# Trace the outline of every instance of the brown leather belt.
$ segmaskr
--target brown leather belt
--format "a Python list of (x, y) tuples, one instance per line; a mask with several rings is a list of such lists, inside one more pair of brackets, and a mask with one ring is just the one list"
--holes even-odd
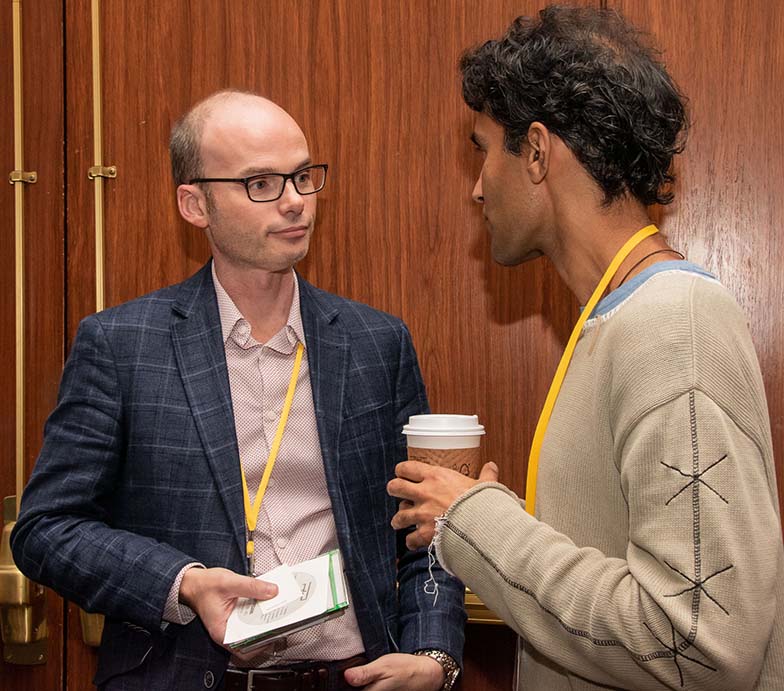
[(354, 689), (344, 681), (343, 670), (368, 663), (364, 656), (356, 656), (348, 659), (333, 662), (321, 661), (294, 663), (289, 666), (246, 670), (230, 668), (226, 671), (221, 688), (224, 691), (338, 691)]

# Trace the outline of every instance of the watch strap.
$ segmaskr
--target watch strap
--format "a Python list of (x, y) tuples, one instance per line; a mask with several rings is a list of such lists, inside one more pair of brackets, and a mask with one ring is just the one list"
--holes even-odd
[(423, 649), (415, 652), (414, 655), (430, 657), (440, 664), (444, 671), (445, 675), (445, 684), (441, 687), (441, 691), (452, 691), (458, 676), (460, 672), (460, 668), (456, 661), (446, 652), (436, 649)]

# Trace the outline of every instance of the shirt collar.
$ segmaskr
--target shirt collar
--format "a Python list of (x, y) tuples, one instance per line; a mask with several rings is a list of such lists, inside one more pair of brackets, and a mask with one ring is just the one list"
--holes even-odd
[[(218, 279), (213, 261), (211, 269), (221, 324), (221, 329), (224, 346), (231, 337), (241, 347), (249, 347), (256, 343), (250, 334), (250, 325), (235, 304)], [(265, 344), (273, 349), (286, 353), (291, 353), (299, 342), (305, 344), (305, 339), (300, 307), (300, 294), (298, 280), (296, 273), (292, 268), (292, 273), (294, 277), (294, 293), (286, 325)]]

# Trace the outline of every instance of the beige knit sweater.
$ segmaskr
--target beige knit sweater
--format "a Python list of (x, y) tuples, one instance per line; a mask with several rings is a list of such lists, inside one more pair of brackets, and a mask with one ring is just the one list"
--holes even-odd
[(610, 313), (588, 321), (578, 344), (544, 440), (537, 484), (536, 519), (525, 513), (517, 496), (498, 483), (482, 483), (458, 499), (440, 521), (435, 545), (440, 563), (459, 577), (524, 638), (519, 659), (518, 690), (539, 691), (598, 689), (784, 689), (784, 558), (767, 406), (758, 364), (743, 315), (729, 293), (715, 281), (689, 272), (667, 271), (652, 276)]

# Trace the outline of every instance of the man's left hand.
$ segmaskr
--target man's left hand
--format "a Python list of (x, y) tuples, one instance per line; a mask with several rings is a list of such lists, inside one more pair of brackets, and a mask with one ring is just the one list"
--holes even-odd
[(437, 691), (443, 686), (445, 679), (444, 670), (438, 662), (430, 657), (409, 654), (391, 653), (383, 656), (366, 665), (350, 668), (344, 672), (345, 680), (353, 687), (362, 688), (366, 691)]
[(452, 470), (415, 461), (406, 461), (397, 465), (396, 470), (397, 477), (388, 483), (387, 490), (390, 495), (403, 500), (391, 523), (393, 528), (402, 529), (412, 525), (416, 525), (416, 530), (408, 534), (405, 541), (410, 550), (429, 545), (433, 538), (435, 530), (435, 518), (444, 514), (455, 500), (479, 482), (498, 481), (498, 469), (495, 463), (489, 462), (482, 467), (478, 480), (472, 479)]

